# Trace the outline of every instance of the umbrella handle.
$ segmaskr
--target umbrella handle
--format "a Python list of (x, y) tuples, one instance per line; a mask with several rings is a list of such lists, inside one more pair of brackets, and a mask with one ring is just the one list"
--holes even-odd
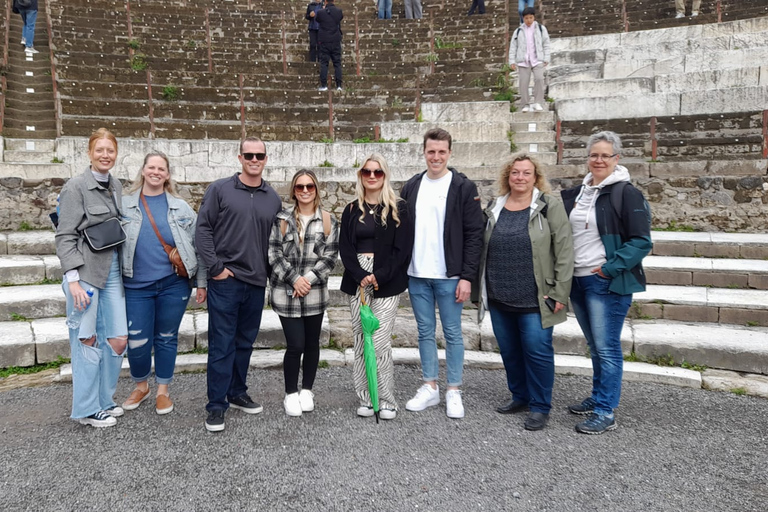
[(362, 306), (366, 305), (365, 296), (364, 291), (365, 293), (365, 287), (361, 285), (360, 286), (360, 298), (361, 304)]

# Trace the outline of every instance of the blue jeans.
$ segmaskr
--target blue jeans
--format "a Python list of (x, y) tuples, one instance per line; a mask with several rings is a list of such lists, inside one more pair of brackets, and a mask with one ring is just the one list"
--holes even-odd
[(229, 409), (228, 399), (237, 398), (247, 393), (246, 381), (253, 344), (259, 331), (265, 297), (265, 287), (255, 286), (231, 277), (223, 280), (209, 279), (207, 299), (209, 319), (208, 328), (208, 345), (207, 381), (208, 403), (205, 409), (209, 411)]
[(22, 36), (25, 40), (27, 49), (33, 47), (36, 19), (38, 14), (38, 10), (19, 9), (23, 24)]
[(554, 350), (552, 343), (553, 328), (542, 329), (540, 313), (514, 313), (502, 311), (490, 303), (489, 308), (494, 333), (506, 371), (508, 388), (512, 393), (514, 400), (528, 404), (531, 412), (550, 413), (551, 401), (555, 373)]
[(621, 344), (621, 334), (625, 318), (632, 301), (632, 295), (620, 295), (609, 291), (610, 280), (595, 275), (583, 277), (574, 277), (570, 297), (574, 312), (588, 344), (591, 354), (593, 370), (593, 383), (592, 398), (596, 401), (595, 412), (599, 414), (610, 415), (619, 404), (623, 371), (623, 356)]
[[(113, 399), (121, 369), (124, 354), (117, 354), (107, 340), (128, 334), (125, 312), (125, 298), (116, 249), (105, 288), (101, 289), (81, 280), (80, 284), (85, 290), (94, 289), (94, 294), (78, 329), (69, 329), (70, 348), (72, 369), (73, 397), (71, 418), (75, 419), (87, 417), (101, 410), (105, 410), (116, 405)], [(75, 306), (68, 283), (64, 281), (62, 287), (66, 297), (66, 309), (68, 316)], [(92, 347), (79, 341), (90, 338), (96, 334), (96, 342)]]
[(455, 293), (458, 282), (456, 279), (430, 279), (409, 277), (409, 297), (417, 324), (419, 349), (423, 379), (426, 382), (438, 380), (439, 364), (437, 346), (435, 337), (436, 327), (435, 304), (438, 308), (445, 338), (446, 348), (447, 386), (458, 386), (462, 385), (464, 348), (461, 326), (461, 315), (464, 303), (455, 303)]
[(520, 18), (520, 22), (522, 25), (523, 21), (523, 17), (522, 13), (526, 7), (534, 7), (535, 0), (518, 0), (518, 10)]
[(392, 0), (378, 0), (378, 19), (391, 19), (392, 15)]
[(128, 323), (128, 358), (131, 376), (135, 383), (147, 381), (151, 373), (152, 352), (154, 348), (155, 368), (155, 380), (157, 384), (169, 384), (173, 378), (178, 342), (178, 330), (189, 300), (191, 289), (189, 280), (172, 274), (143, 288), (126, 288), (126, 308)]

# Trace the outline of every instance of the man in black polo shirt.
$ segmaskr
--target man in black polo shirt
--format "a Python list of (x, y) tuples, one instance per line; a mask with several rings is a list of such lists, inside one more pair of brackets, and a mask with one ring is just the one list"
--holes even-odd
[(325, 8), (319, 10), (316, 15), (316, 20), (319, 25), (318, 39), (320, 58), (320, 86), (319, 91), (328, 91), (327, 83), (328, 67), (329, 60), (332, 60), (334, 69), (335, 80), (337, 91), (342, 91), (341, 45), (342, 38), (341, 23), (343, 16), (342, 10), (338, 8), (334, 5), (334, 0), (327, 0)]

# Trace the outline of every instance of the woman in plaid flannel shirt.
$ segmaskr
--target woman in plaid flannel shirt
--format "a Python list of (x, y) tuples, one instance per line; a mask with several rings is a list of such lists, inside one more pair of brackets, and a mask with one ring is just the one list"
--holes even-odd
[[(315, 174), (308, 170), (300, 170), (293, 176), (290, 192), (294, 205), (281, 211), (276, 218), (270, 234), (268, 256), (272, 271), (270, 279), (270, 300), (273, 310), (278, 314), (285, 334), (287, 348), (284, 358), (285, 395), (284, 404), (287, 416), (298, 416), (315, 409), (312, 390), (319, 361), (319, 341), (323, 317), (328, 301), (328, 278), (336, 263), (338, 252), (338, 223), (331, 215), (320, 208), (319, 184)], [(298, 390), (298, 377), (303, 355), (302, 390)]]

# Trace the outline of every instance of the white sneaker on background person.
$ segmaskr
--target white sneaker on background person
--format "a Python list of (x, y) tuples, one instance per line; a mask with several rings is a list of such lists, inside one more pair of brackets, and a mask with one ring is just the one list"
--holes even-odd
[(417, 390), (417, 391), (414, 397), (406, 403), (406, 410), (415, 412), (422, 411), (428, 407), (438, 405), (440, 401), (439, 386), (434, 389), (426, 383)]

